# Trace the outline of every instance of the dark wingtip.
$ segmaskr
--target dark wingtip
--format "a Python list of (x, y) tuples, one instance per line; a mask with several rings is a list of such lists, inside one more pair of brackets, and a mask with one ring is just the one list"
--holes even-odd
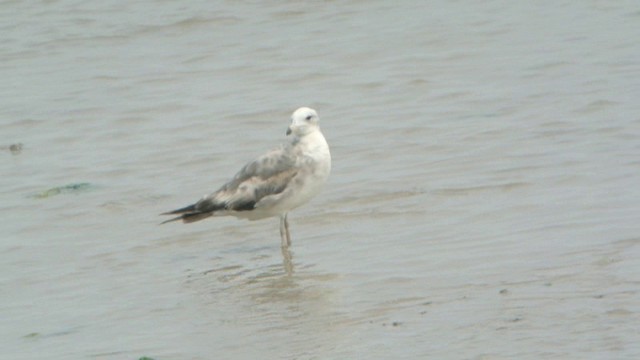
[[(162, 213), (159, 215), (170, 215), (181, 214), (185, 213), (194, 212), (196, 209), (195, 204), (193, 204), (179, 209), (167, 212)], [(169, 221), (173, 221), (171, 220), (167, 220), (167, 222)]]
[(162, 213), (159, 215), (173, 215), (180, 214), (180, 216), (174, 217), (170, 219), (163, 221), (158, 225), (162, 225), (166, 223), (180, 220), (184, 220), (186, 214), (192, 213), (192, 212), (196, 211), (195, 207), (195, 203), (191, 205), (187, 206), (179, 209), (167, 212)]
[[(183, 218), (182, 214), (181, 216), (175, 217), (164, 221), (159, 224), (160, 225), (162, 225), (171, 222), (181, 220)], [(164, 213), (161, 215), (170, 214), (168, 213)]]

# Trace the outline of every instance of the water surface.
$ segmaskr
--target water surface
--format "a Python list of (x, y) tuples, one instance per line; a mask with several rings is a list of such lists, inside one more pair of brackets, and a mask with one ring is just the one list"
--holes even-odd
[[(530, 4), (502, 1), (466, 2), (325, 2), (268, 4), (228, 2), (104, 1), (100, 3), (64, 1), (6, 2), (0, 11), (0, 78), (0, 192), (0, 259), (0, 346), (7, 358), (186, 359), (391, 359), (571, 359), (638, 359), (639, 294), (640, 134), (640, 6), (634, 1), (537, 2)], [(251, 222), (222, 218), (190, 225), (158, 225), (160, 212), (186, 205), (225, 182), (247, 161), (283, 141), (290, 113), (299, 106), (316, 107), (333, 155), (333, 173), (323, 194), (290, 215), (295, 273), (289, 277), (283, 270), (277, 219)], [(83, 191), (65, 191), (40, 198), (33, 195), (75, 184), (91, 184)], [(24, 144), (20, 152), (10, 152), (11, 144)]]

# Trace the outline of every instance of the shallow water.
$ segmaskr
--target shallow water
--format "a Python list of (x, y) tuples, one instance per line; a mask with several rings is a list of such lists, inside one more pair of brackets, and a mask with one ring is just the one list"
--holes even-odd
[[(0, 13), (0, 78), (0, 187), (2, 191), (0, 237), (0, 345), (6, 358), (191, 359), (350, 359), (354, 358), (529, 359), (638, 359), (639, 290), (640, 138), (640, 6), (632, 1), (539, 2), (530, 5), (507, 1), (374, 3), (361, 1), (266, 4), (227, 2), (60, 2), (5, 2)], [(224, 217), (187, 226), (176, 224), (160, 226), (158, 213), (188, 204), (226, 181), (244, 163), (283, 140), (291, 111), (303, 104), (317, 109), (333, 154), (333, 173), (323, 194), (290, 215), (294, 275), (284, 274), (277, 219), (249, 222)], [(47, 190), (86, 183), (88, 188), (37, 197)], [(10, 152), (10, 145), (22, 143), (21, 152)]]

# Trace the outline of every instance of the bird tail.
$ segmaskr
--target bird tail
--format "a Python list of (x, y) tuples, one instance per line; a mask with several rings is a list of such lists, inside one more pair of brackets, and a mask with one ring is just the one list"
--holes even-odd
[(170, 222), (181, 220), (185, 223), (190, 223), (198, 221), (204, 219), (213, 215), (213, 212), (205, 211), (207, 212), (197, 210), (195, 204), (193, 204), (182, 208), (160, 214), (163, 215), (174, 215), (179, 214), (179, 216), (172, 218), (162, 222), (161, 225)]

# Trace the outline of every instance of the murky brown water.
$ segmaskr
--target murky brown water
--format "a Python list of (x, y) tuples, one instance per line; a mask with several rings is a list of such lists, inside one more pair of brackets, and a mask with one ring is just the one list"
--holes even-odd
[[(638, 359), (640, 212), (640, 6), (634, 1), (522, 2), (320, 2), (271, 5), (231, 2), (61, 2), (7, 2), (1, 5), (0, 86), (0, 233), (0, 347), (6, 359), (140, 359), (358, 359)], [(253, 222), (222, 218), (186, 226), (178, 224), (158, 226), (158, 213), (184, 205), (224, 183), (244, 163), (283, 140), (291, 111), (303, 104), (317, 109), (334, 158), (332, 178), (320, 198), (291, 214), (294, 276), (284, 274), (277, 219)]]

